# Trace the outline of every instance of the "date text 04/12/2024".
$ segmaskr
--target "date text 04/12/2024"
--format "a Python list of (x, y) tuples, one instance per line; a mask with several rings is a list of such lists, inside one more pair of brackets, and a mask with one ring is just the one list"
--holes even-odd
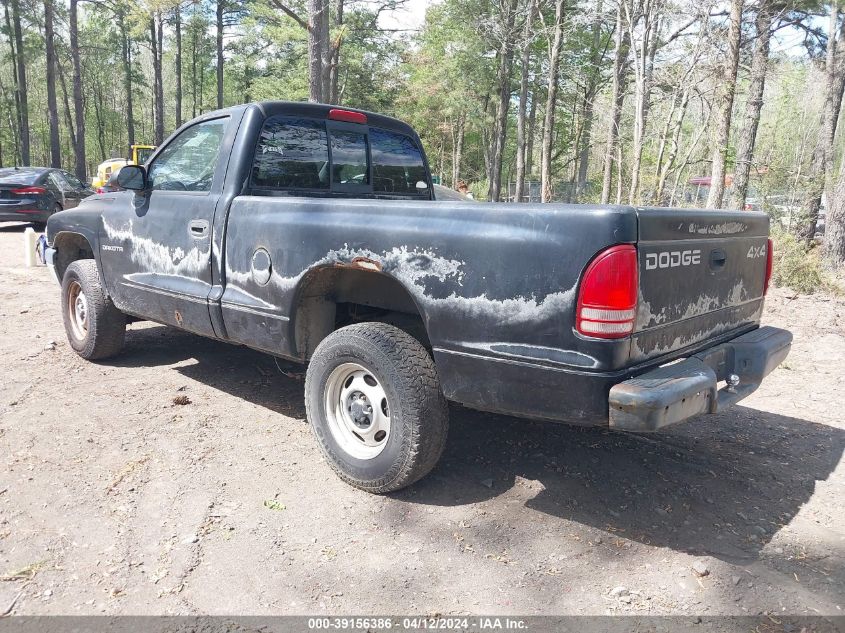
[(527, 621), (518, 618), (498, 617), (478, 617), (474, 618), (458, 617), (409, 617), (401, 618), (379, 617), (338, 617), (334, 618), (308, 618), (308, 630), (389, 630), (393, 629), (410, 631), (419, 630), (527, 630)]

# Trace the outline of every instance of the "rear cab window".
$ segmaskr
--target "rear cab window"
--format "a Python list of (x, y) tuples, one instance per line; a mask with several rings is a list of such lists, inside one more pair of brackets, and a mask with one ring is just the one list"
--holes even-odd
[(432, 199), (423, 154), (415, 139), (406, 134), (373, 126), (323, 119), (278, 115), (266, 118), (258, 140), (251, 173), (251, 189), (257, 193), (278, 193), (294, 195), (341, 195), (356, 197), (374, 197)]

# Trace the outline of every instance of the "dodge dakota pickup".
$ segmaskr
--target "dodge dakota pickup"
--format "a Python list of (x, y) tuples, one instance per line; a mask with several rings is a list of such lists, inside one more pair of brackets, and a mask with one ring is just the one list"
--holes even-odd
[(47, 259), (61, 285), (62, 313), (69, 343), (84, 359), (103, 360), (120, 352), (129, 321), (149, 320), (307, 364), (305, 395), (307, 417), (327, 461), (344, 481), (378, 494), (407, 486), (431, 471), (441, 455), (448, 431), (448, 401), (491, 412), (636, 432), (654, 431), (700, 414), (715, 413), (749, 394), (789, 354), (791, 333), (759, 324), (773, 260), (765, 213), (563, 204), (497, 204), (435, 199), (432, 179), (419, 137), (408, 125), (383, 115), (326, 105), (266, 101), (206, 114), (180, 127), (143, 165), (124, 166), (118, 178), (122, 190), (90, 198), (49, 218)]

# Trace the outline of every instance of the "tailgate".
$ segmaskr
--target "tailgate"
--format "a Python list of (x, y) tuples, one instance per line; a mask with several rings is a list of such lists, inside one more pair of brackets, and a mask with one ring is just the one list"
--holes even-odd
[(762, 310), (767, 256), (768, 216), (761, 213), (733, 211), (700, 211), (685, 209), (641, 208), (638, 213), (639, 302), (631, 353), (632, 360), (638, 361), (698, 346), (705, 341), (749, 329), (759, 322)]

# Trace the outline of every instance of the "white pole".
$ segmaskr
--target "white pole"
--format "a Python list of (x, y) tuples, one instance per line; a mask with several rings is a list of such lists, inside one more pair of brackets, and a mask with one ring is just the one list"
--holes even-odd
[(37, 265), (36, 252), (36, 246), (38, 235), (33, 229), (32, 227), (27, 227), (23, 233), (24, 243), (24, 263), (26, 267), (34, 267)]

